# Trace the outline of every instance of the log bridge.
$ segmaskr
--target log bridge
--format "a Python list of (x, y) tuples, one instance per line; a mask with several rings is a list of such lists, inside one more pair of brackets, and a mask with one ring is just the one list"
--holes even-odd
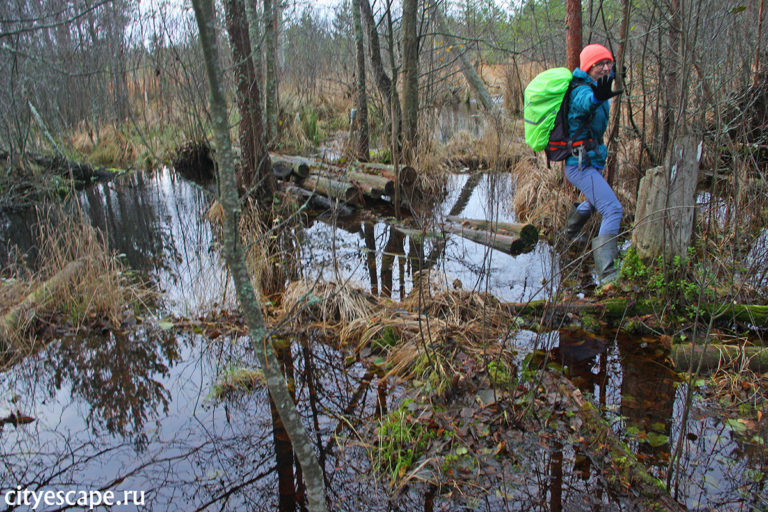
[[(273, 174), (286, 184), (282, 186), (288, 193), (310, 197), (317, 195), (324, 196), (325, 200), (320, 199), (320, 205), (327, 204), (328, 200), (354, 206), (361, 206), (371, 202), (383, 200), (393, 203), (397, 185), (402, 191), (411, 188), (415, 185), (417, 176), (415, 169), (409, 166), (402, 166), (396, 171), (393, 165), (356, 162), (345, 168), (339, 167), (316, 160), (302, 157), (271, 154)], [(293, 186), (288, 186), (288, 182), (293, 182)]]

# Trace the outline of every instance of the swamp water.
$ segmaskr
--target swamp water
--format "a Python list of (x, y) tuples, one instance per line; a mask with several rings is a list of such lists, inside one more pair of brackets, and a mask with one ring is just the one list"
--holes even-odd
[[(215, 381), (234, 367), (258, 366), (241, 332), (216, 332), (203, 328), (179, 328), (185, 320), (177, 320), (177, 328), (165, 330), (141, 323), (129, 332), (57, 341), (0, 375), (0, 418), (17, 412), (35, 421), (0, 425), (0, 496), (7, 498), (9, 490), (142, 491), (143, 505), (123, 504), (113, 510), (279, 510), (279, 478), (294, 478), (290, 455), (275, 450), (276, 431), (264, 388), (217, 401), (210, 396)], [(543, 241), (531, 252), (513, 257), (451, 235), (442, 240), (413, 241), (382, 221), (356, 217), (337, 222), (307, 221), (296, 233), (299, 276), (347, 281), (398, 301), (412, 290), (413, 271), (429, 266), (451, 286), (490, 292), (504, 302), (546, 297), (557, 282), (558, 255)], [(95, 186), (80, 194), (82, 208), (133, 268), (151, 275), (163, 293), (162, 316), (193, 319), (234, 306), (233, 293), (205, 213), (211, 200), (203, 189), (164, 169)], [(658, 355), (653, 341), (613, 336), (605, 338), (564, 330), (541, 334), (521, 330), (505, 343), (522, 357), (535, 346), (549, 351), (552, 361), (568, 367), (572, 381), (604, 410), (615, 431), (628, 435), (632, 449), (656, 477), (664, 477), (686, 390)], [(317, 437), (320, 456), (326, 469), (332, 510), (456, 510), (453, 502), (418, 484), (390, 501), (384, 489), (370, 479), (371, 469), (364, 446), (339, 446), (332, 437), (344, 415), (360, 429), (374, 422), (380, 402), (395, 409), (401, 391), (389, 388), (357, 362), (350, 365), (342, 353), (318, 342), (294, 347), (294, 370), (299, 407)], [(745, 510), (765, 507), (765, 461), (721, 422), (697, 408), (689, 421), (685, 455), (681, 460), (676, 487), (679, 499), (692, 510)], [(623, 506), (602, 490), (601, 477), (575, 445), (554, 449), (540, 444), (537, 432), (522, 433), (514, 449), (520, 465), (503, 480), (507, 492), (464, 502), (470, 510), (618, 510)], [(467, 186), (468, 176), (451, 176), (438, 214), (514, 221), (514, 213), (504, 210), (515, 190), (508, 176), (483, 176), (474, 187)], [(29, 218), (8, 217), (0, 229), (4, 242), (24, 243)], [(0, 500), (0, 510), (29, 510)], [(44, 506), (38, 510), (62, 510), (62, 506)]]

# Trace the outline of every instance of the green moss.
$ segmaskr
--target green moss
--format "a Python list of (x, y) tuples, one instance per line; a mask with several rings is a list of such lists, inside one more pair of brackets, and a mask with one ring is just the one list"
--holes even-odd
[(508, 388), (512, 386), (513, 382), (513, 378), (505, 361), (499, 360), (493, 360), (488, 365), (488, 373), (492, 384), (501, 388)]
[(378, 442), (374, 448), (371, 457), (374, 470), (379, 477), (388, 479), (391, 486), (394, 487), (397, 481), (406, 475), (408, 471), (425, 453), (432, 439), (436, 438), (436, 432), (413, 416), (411, 410), (415, 403), (411, 400), (406, 400), (399, 408), (393, 411), (381, 420), (377, 430)]

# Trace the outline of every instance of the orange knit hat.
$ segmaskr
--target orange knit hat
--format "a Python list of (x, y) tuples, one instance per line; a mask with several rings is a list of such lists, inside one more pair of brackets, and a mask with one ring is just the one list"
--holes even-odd
[(610, 51), (605, 47), (599, 44), (591, 44), (584, 47), (580, 54), (580, 63), (579, 67), (583, 72), (588, 72), (593, 65), (598, 62), (605, 59), (614, 60)]

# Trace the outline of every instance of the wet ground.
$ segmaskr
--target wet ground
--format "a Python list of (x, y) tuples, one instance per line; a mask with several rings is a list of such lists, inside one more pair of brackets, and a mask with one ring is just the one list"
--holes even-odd
[[(124, 505), (115, 510), (278, 510), (278, 480), (291, 466), (284, 453), (276, 456), (272, 416), (264, 388), (218, 400), (210, 396), (216, 379), (235, 367), (256, 365), (245, 338), (235, 333), (208, 337), (183, 322), (232, 307), (234, 297), (205, 214), (211, 201), (210, 193), (164, 169), (92, 187), (80, 195), (81, 206), (133, 269), (149, 274), (163, 291), (161, 318), (173, 317), (176, 327), (158, 330), (156, 320), (141, 322), (130, 332), (105, 334), (95, 338), (63, 339), (0, 375), (0, 419), (16, 413), (35, 420), (3, 424), (0, 431), (0, 490), (145, 490), (144, 506)], [(345, 280), (398, 301), (412, 290), (414, 273), (429, 266), (452, 287), (490, 292), (505, 302), (547, 297), (557, 283), (558, 255), (543, 241), (529, 253), (511, 256), (455, 236), (418, 242), (373, 217), (355, 216), (338, 221), (306, 219), (294, 234), (301, 247), (297, 254), (301, 276)], [(605, 411), (605, 416), (656, 477), (665, 478), (671, 452), (680, 430), (679, 422), (687, 388), (666, 363), (656, 340), (562, 330), (541, 334), (520, 330), (508, 342), (521, 359), (535, 347), (542, 348), (566, 368), (571, 380)], [(301, 410), (317, 435), (317, 444), (328, 475), (329, 492), (334, 510), (453, 510), (452, 501), (431, 489), (415, 486), (394, 499), (370, 479), (370, 466), (364, 448), (334, 443), (342, 413), (369, 425), (382, 401), (395, 408), (401, 391), (380, 386), (378, 378), (356, 362), (350, 366), (344, 354), (312, 340), (294, 348), (296, 390)], [(764, 454), (756, 439), (745, 439), (736, 427), (708, 413), (709, 404), (699, 394), (687, 426), (685, 448), (673, 481), (677, 498), (692, 510), (746, 510), (767, 508)], [(573, 445), (556, 450), (541, 444), (537, 432), (527, 432), (518, 439), (519, 472), (509, 479), (511, 492), (465, 503), (471, 510), (619, 510), (621, 505), (602, 491), (601, 476)], [(514, 214), (507, 210), (515, 187), (508, 175), (487, 175), (466, 187), (469, 175), (450, 176), (446, 194), (438, 209), (440, 214), (514, 221)], [(25, 245), (30, 218), (20, 214), (4, 218), (0, 231), (3, 241)]]

